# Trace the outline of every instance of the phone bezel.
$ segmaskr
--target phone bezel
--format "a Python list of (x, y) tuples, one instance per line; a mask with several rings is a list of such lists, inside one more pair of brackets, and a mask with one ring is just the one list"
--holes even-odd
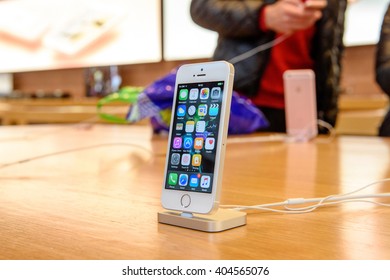
[[(230, 110), (232, 89), (233, 85), (234, 69), (232, 65), (224, 61), (217, 61), (213, 62), (187, 64), (182, 66), (178, 69), (176, 78), (169, 135), (168, 140), (167, 150), (161, 199), (162, 206), (166, 209), (195, 213), (207, 214), (212, 212), (218, 207), (222, 181), (223, 167), (225, 150)], [(211, 193), (206, 193), (178, 190), (165, 189), (167, 175), (170, 150), (170, 145), (173, 135), (172, 125), (174, 124), (176, 99), (178, 98), (178, 85), (192, 83), (213, 82), (224, 81), (224, 88), (222, 92), (222, 99), (220, 111), (219, 130), (216, 143), (215, 152), (214, 178), (211, 186), (212, 190)], [(181, 199), (185, 195), (189, 195), (191, 202), (188, 207), (182, 206)]]

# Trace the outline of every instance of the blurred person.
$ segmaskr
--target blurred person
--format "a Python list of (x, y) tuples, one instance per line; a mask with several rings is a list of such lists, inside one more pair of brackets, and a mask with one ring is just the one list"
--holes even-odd
[[(381, 27), (380, 37), (377, 45), (376, 54), (376, 62), (375, 66), (376, 80), (378, 84), (385, 93), (390, 97), (390, 3), (385, 14), (383, 20)], [(390, 136), (390, 110), (389, 110), (383, 120), (379, 128), (378, 135), (381, 136)]]
[[(262, 111), (270, 123), (266, 131), (285, 132), (286, 128), (285, 121), (283, 79), (284, 71), (290, 69), (313, 69), (316, 75), (317, 106), (318, 118), (334, 126), (336, 121), (341, 69), (341, 58), (343, 50), (344, 18), (347, 0), (219, 0), (192, 0), (190, 10), (193, 21), (203, 27), (217, 32), (219, 36), (213, 59), (231, 61), (235, 67), (235, 75), (234, 88), (237, 92), (250, 98), (255, 105)], [(245, 57), (244, 53), (268, 45), (273, 46)]]

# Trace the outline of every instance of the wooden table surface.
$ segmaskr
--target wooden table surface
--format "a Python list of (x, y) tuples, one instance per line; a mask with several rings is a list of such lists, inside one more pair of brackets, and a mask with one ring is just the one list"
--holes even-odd
[[(167, 137), (153, 135), (150, 126), (129, 126), (96, 124), (92, 126), (60, 125), (0, 126), (0, 259), (270, 259), (390, 259), (390, 209), (365, 203), (350, 203), (321, 208), (311, 213), (303, 214), (284, 214), (259, 211), (248, 211), (247, 225), (220, 233), (207, 233), (157, 223), (157, 212), (161, 210), (160, 195), (163, 179)], [(264, 141), (264, 135), (253, 135), (242, 137), (229, 137), (225, 165), (221, 203), (250, 205), (277, 202), (296, 197), (319, 197), (350, 191), (380, 179), (390, 177), (390, 140), (376, 137), (337, 137), (329, 143), (319, 140), (306, 143), (292, 143)], [(365, 193), (388, 192), (390, 185), (382, 183), (372, 187)], [(12, 165), (6, 164), (61, 151), (67, 152)]]
[[(77, 99), (71, 98), (67, 99), (55, 98), (42, 98), (34, 99), (30, 98), (12, 99), (0, 99), (0, 124), (5, 125), (18, 124), (16, 125), (39, 124), (63, 124), (76, 123), (90, 121), (105, 123), (108, 122), (99, 118), (97, 106), (98, 98), (83, 98)], [(102, 111), (104, 113), (114, 115), (118, 117), (125, 118), (130, 105), (118, 102), (112, 102), (105, 105)]]

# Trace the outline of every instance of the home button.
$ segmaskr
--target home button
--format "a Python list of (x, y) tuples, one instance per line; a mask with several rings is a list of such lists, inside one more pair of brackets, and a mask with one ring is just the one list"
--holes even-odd
[(187, 194), (186, 194), (182, 196), (181, 199), (181, 205), (185, 208), (187, 208), (191, 203), (191, 197)]

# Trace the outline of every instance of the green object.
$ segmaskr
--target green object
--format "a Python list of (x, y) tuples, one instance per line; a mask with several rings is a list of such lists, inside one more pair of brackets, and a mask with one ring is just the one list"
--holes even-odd
[(117, 92), (112, 93), (99, 100), (97, 104), (97, 111), (100, 118), (110, 122), (124, 124), (129, 122), (125, 118), (118, 116), (106, 113), (103, 112), (103, 106), (112, 102), (120, 102), (125, 103), (130, 105), (136, 103), (138, 99), (138, 95), (142, 92), (143, 88), (141, 87), (123, 87)]
[(177, 184), (178, 174), (176, 173), (170, 173), (169, 176), (169, 180), (168, 184), (171, 185), (175, 185)]

